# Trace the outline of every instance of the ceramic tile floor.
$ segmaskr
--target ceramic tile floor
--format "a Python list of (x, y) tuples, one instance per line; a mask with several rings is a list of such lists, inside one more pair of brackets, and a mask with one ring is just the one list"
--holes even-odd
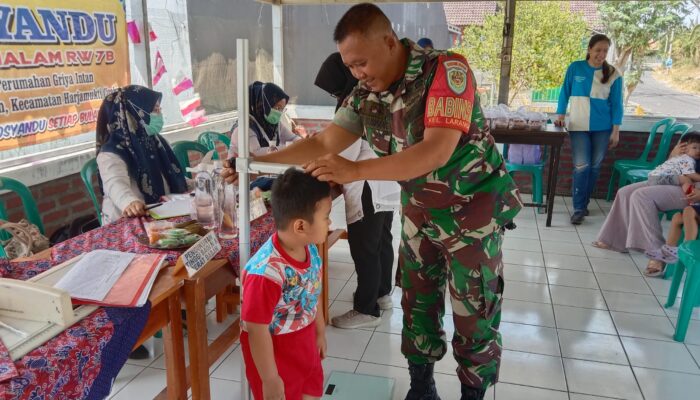
[[(676, 343), (672, 339), (679, 303), (669, 310), (664, 308), (670, 282), (641, 275), (646, 259), (639, 255), (625, 255), (596, 249), (590, 246), (611, 204), (601, 201), (592, 204), (591, 214), (583, 225), (575, 228), (569, 224), (570, 198), (557, 198), (552, 228), (545, 228), (545, 216), (536, 214), (533, 209), (525, 209), (517, 218), (518, 229), (507, 233), (504, 244), (505, 274), (506, 283), (502, 318), (503, 350), (500, 383), (488, 391), (488, 400), (572, 400), (617, 399), (682, 400), (697, 398), (700, 387), (700, 309), (696, 307), (686, 343)], [(375, 329), (341, 330), (328, 327), (329, 356), (324, 362), (325, 373), (335, 370), (391, 377), (396, 379), (394, 399), (402, 400), (409, 385), (408, 373), (400, 349), (402, 314), (400, 307), (400, 288), (393, 292), (394, 308), (383, 313), (382, 324)], [(162, 346), (156, 338), (153, 345), (155, 357), (144, 362), (127, 362), (114, 385), (112, 399), (150, 399), (165, 386)], [(347, 242), (341, 241), (331, 251), (330, 279), (331, 315), (349, 311), (356, 283)], [(236, 346), (213, 365), (211, 371), (212, 399), (240, 399), (240, 349)], [(459, 383), (455, 373), (456, 364), (450, 352), (436, 366), (436, 382), (442, 400), (459, 400)], [(336, 226), (344, 226), (343, 204), (335, 204), (332, 218)], [(449, 303), (444, 327), (449, 337), (454, 330)], [(210, 332), (221, 330), (210, 313)], [(398, 217), (394, 224), (394, 235), (398, 237)]]

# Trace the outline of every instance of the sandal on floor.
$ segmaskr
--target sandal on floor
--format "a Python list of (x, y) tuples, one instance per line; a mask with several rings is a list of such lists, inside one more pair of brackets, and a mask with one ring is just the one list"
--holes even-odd
[[(647, 268), (644, 272), (644, 275), (648, 277), (658, 277), (663, 275), (665, 271), (665, 264), (659, 261), (655, 260), (650, 260), (647, 266)], [(653, 265), (659, 266), (658, 267), (658, 269), (654, 268), (649, 268)]]

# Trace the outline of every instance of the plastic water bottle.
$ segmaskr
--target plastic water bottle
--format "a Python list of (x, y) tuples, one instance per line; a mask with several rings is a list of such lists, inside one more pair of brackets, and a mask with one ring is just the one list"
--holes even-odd
[(212, 181), (214, 192), (214, 218), (217, 229), (221, 226), (223, 216), (224, 194), (224, 187), (226, 184), (221, 174), (223, 170), (223, 163), (219, 160), (213, 161)]
[(222, 216), (222, 220), (220, 225), (219, 236), (222, 239), (235, 239), (238, 235), (237, 212), (237, 190), (235, 185), (224, 183), (223, 187)]
[(215, 210), (215, 198), (216, 194), (213, 187), (213, 183), (211, 174), (208, 169), (200, 164), (200, 168), (196, 175), (195, 202), (195, 209), (198, 222), (206, 229), (216, 229)]

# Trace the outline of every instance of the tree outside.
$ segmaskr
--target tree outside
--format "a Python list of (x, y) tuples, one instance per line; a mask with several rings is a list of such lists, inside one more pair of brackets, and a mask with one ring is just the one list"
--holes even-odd
[[(573, 61), (584, 57), (586, 41), (589, 35), (586, 22), (581, 15), (569, 12), (566, 2), (542, 2), (529, 1), (517, 3), (516, 9), (515, 30), (512, 61), (509, 104), (513, 106), (516, 98), (533, 90), (541, 90), (560, 86), (568, 66)], [(494, 15), (486, 17), (483, 26), (469, 26), (465, 28), (460, 45), (452, 50), (465, 56), (473, 67), (497, 83), (500, 72), (500, 56), (502, 41), (504, 15), (501, 11)]]
[[(662, 42), (673, 29), (683, 28), (683, 19), (688, 13), (686, 1), (609, 1), (599, 3), (598, 8), (605, 28), (605, 32), (613, 41), (614, 66), (624, 73), (625, 81), (625, 105), (629, 101), (630, 97), (641, 81), (644, 71), (644, 62), (646, 57), (658, 52)], [(664, 54), (660, 54), (665, 61)]]

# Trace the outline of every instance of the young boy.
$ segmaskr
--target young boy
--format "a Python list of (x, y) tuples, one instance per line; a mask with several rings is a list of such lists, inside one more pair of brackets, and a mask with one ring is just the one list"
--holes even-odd
[(325, 240), (330, 222), (329, 214), (331, 209), (330, 186), (299, 170), (289, 169), (273, 183), (271, 204), (277, 231), (260, 249), (247, 264), (242, 272), (243, 301), (241, 313), (242, 329), (241, 342), (247, 377), (255, 400), (308, 400), (321, 398), (323, 389), (323, 374), (321, 362), (326, 353), (325, 326), (322, 313), (317, 313), (317, 303), (321, 288), (321, 270), (322, 262), (315, 244)]
[(651, 171), (648, 176), (648, 185), (678, 185), (680, 186), (691, 185), (695, 182), (700, 181), (700, 174), (696, 172), (695, 167), (697, 161), (700, 160), (700, 133), (694, 132), (686, 133), (680, 140), (688, 144), (686, 154), (671, 158)]

